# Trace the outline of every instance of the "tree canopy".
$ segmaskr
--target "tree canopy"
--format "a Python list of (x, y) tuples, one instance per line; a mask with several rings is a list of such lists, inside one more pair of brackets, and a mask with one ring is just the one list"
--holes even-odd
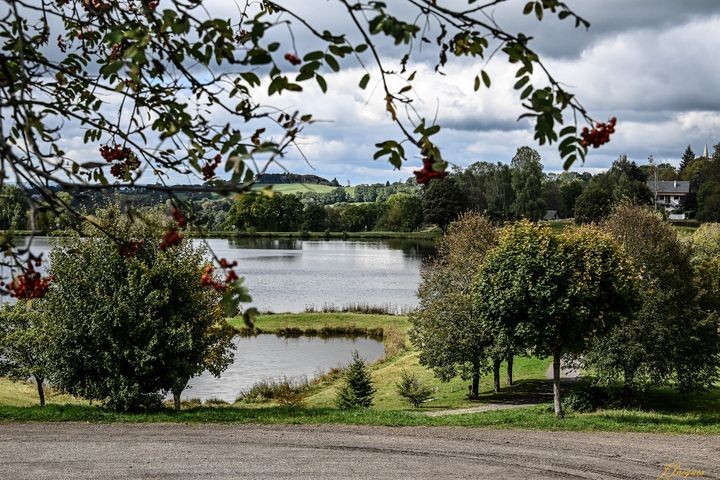
[(595, 337), (608, 330), (625, 314), (635, 308), (636, 274), (632, 264), (612, 238), (595, 227), (581, 227), (554, 234), (546, 227), (522, 221), (503, 229), (496, 248), (489, 252), (477, 277), (476, 292), (476, 307), (486, 323), (509, 340), (516, 348), (527, 349), (535, 355), (552, 355), (553, 362), (556, 415), (562, 416), (559, 379), (560, 371), (560, 360), (563, 355), (576, 356), (586, 352)]
[[(203, 191), (225, 194), (247, 192), (255, 177), (297, 145), (304, 128), (315, 120), (311, 113), (284, 108), (286, 96), (299, 95), (311, 84), (325, 91), (333, 87), (331, 74), (355, 65), (363, 70), (356, 81), (360, 90), (376, 84), (383, 92), (382, 103), (398, 134), (378, 141), (374, 157), (386, 159), (396, 169), (417, 154), (424, 160), (417, 179), (434, 177), (448, 166), (435, 139), (442, 126), (417, 113), (413, 83), (420, 74), (412, 66), (417, 55), (434, 56), (438, 73), (451, 66), (452, 58), (502, 59), (516, 67), (515, 90), (540, 144), (556, 142), (566, 168), (585, 157), (588, 149), (608, 142), (616, 121), (596, 122), (577, 98), (556, 79), (533, 48), (534, 39), (522, 33), (512, 33), (486, 15), (496, 2), (450, 6), (429, 0), (404, 2), (398, 14), (384, 2), (335, 0), (346, 19), (330, 31), (317, 24), (292, 2), (235, 2), (236, 12), (230, 18), (218, 16), (200, 0), (43, 0), (11, 2), (0, 21), (0, 99), (2, 103), (1, 169), (16, 182), (21, 182), (33, 192), (30, 199), (38, 210), (68, 211), (80, 220), (94, 221), (57, 195), (56, 186), (76, 197), (88, 191), (136, 188), (168, 194), (174, 206), (185, 213), (190, 224), (197, 221), (184, 206), (183, 193)], [(559, 0), (531, 0), (518, 10), (518, 15), (533, 15), (540, 22), (550, 16), (587, 28), (590, 24)], [(78, 158), (61, 142), (66, 128), (78, 128), (84, 142), (98, 148), (97, 158)], [(482, 66), (469, 81), (477, 91), (491, 86), (493, 68)], [(188, 184), (171, 184), (175, 178), (190, 178)], [(25, 263), (18, 260), (13, 265), (21, 269)]]
[(440, 379), (449, 380), (458, 375), (465, 379), (472, 379), (470, 396), (477, 399), (480, 373), (487, 369), (487, 360), (492, 354), (500, 355), (501, 346), (490, 329), (482, 322), (473, 305), (473, 279), (480, 269), (484, 257), (495, 245), (497, 238), (496, 230), (488, 219), (477, 213), (470, 212), (464, 214), (455, 222), (450, 225), (446, 234), (438, 243), (438, 253), (434, 261), (422, 269), (422, 278), (418, 293), (420, 305), (410, 318), (413, 325), (410, 334), (413, 344), (420, 350), (419, 359), (420, 363), (431, 368)]
[(39, 306), (48, 316), (53, 348), (50, 359), (53, 384), (66, 392), (86, 398), (98, 400), (117, 410), (131, 410), (159, 405), (163, 392), (172, 392), (179, 408), (179, 396), (190, 378), (208, 370), (217, 376), (232, 360), (231, 341), (233, 331), (226, 322), (221, 304), (221, 292), (226, 285), (215, 278), (205, 252), (186, 242), (163, 250), (156, 247), (163, 228), (164, 214), (154, 215), (156, 224), (152, 226), (115, 211), (108, 211), (106, 215), (98, 219), (111, 234), (125, 240), (129, 248), (119, 253), (114, 241), (91, 226), (85, 233), (90, 237), (65, 238), (51, 253), (53, 284)]

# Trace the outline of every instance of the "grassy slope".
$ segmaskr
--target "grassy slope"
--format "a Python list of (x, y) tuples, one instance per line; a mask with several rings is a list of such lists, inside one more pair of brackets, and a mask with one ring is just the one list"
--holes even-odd
[[(330, 185), (304, 184), (299, 183), (297, 184), (272, 184), (272, 191), (287, 194), (303, 193), (307, 192), (324, 193), (329, 193), (338, 187), (328, 186)], [(258, 184), (253, 187), (253, 189), (258, 190), (268, 187), (270, 185), (264, 184)], [(353, 193), (355, 187), (344, 187), (348, 193)]]
[[(38, 397), (36, 384), (28, 382), (14, 382), (4, 378), (0, 378), (0, 405), (5, 406), (25, 407), (38, 405)], [(70, 404), (87, 404), (87, 402), (65, 394), (60, 394), (49, 389), (46, 389), (46, 403), (59, 405)]]
[[(275, 423), (333, 423), (399, 426), (408, 425), (435, 425), (562, 430), (621, 431), (720, 434), (720, 389), (709, 393), (683, 396), (669, 389), (655, 390), (643, 398), (643, 410), (609, 409), (587, 414), (570, 414), (563, 420), (554, 419), (549, 405), (462, 415), (428, 418), (422, 412), (434, 409), (462, 407), (486, 403), (532, 397), (537, 388), (548, 388), (544, 375), (549, 360), (518, 358), (515, 362), (516, 387), (506, 388), (503, 366), (503, 392), (497, 396), (491, 393), (490, 376), (483, 377), (481, 385), (482, 397), (480, 402), (470, 402), (464, 398), (468, 382), (456, 379), (448, 383), (438, 382), (428, 370), (418, 365), (416, 352), (406, 351), (372, 367), (372, 373), (378, 389), (374, 406), (371, 410), (341, 411), (331, 407), (337, 381), (330, 380), (317, 386), (307, 400), (304, 408), (290, 408), (271, 405), (237, 405), (225, 407), (197, 407), (178, 413), (168, 410), (144, 414), (118, 414), (93, 406), (60, 403), (81, 402), (68, 396), (51, 396), (47, 408), (28, 407), (36, 402), (36, 394), (32, 386), (0, 380), (0, 420), (38, 421), (207, 422)], [(325, 326), (338, 328), (363, 326), (371, 329), (379, 327), (404, 332), (409, 328), (408, 319), (402, 316), (347, 314), (294, 314), (261, 316), (256, 324), (265, 331), (279, 331), (288, 327), (318, 330)], [(427, 383), (436, 388), (433, 401), (418, 409), (409, 408), (395, 393), (395, 383), (402, 370), (415, 371)], [(232, 320), (239, 327), (242, 321)]]

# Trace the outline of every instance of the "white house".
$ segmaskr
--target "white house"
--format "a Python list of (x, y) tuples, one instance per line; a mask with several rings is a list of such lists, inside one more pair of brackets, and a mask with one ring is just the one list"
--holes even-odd
[(685, 199), (689, 194), (690, 190), (690, 181), (657, 181), (651, 180), (646, 183), (653, 195), (657, 208), (661, 208), (669, 212), (683, 209), (683, 203)]

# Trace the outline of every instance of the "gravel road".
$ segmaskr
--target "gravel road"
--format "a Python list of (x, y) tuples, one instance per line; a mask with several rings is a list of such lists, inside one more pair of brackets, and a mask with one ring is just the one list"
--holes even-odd
[(686, 478), (720, 479), (720, 437), (639, 434), (585, 433), (449, 428), (404, 428), (329, 426), (290, 426), (154, 424), (0, 423), (0, 479), (169, 479), (308, 478), (399, 479), (410, 478), (439, 480), (464, 478), (481, 479), (655, 479), (661, 476), (665, 464), (677, 463), (685, 471), (702, 471), (704, 475)]

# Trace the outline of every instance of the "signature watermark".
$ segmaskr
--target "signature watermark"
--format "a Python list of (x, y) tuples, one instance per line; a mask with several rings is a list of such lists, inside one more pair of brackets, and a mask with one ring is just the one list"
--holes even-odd
[(659, 477), (657, 477), (658, 480), (663, 479), (682, 478), (686, 479), (690, 477), (704, 477), (704, 470), (690, 469), (684, 468), (681, 464), (677, 463), (671, 463), (663, 465), (663, 470)]

